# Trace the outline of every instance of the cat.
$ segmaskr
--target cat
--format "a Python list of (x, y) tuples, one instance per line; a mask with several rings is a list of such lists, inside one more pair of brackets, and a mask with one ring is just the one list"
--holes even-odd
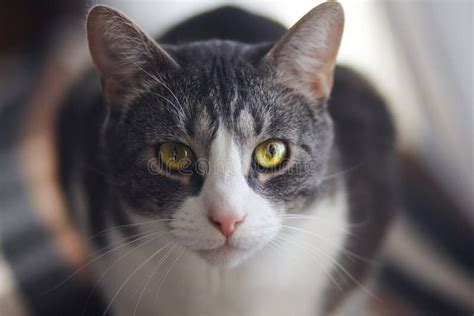
[[(234, 8), (222, 8), (191, 19), (169, 31), (157, 43), (122, 13), (105, 6), (92, 7), (87, 19), (87, 32), (90, 54), (97, 71), (90, 72), (76, 85), (62, 107), (57, 124), (61, 181), (73, 219), (96, 252), (92, 263), (96, 286), (106, 299), (106, 313), (117, 315), (365, 315), (369, 301), (377, 295), (371, 287), (377, 272), (374, 264), (392, 215), (397, 206), (394, 154), (395, 134), (391, 119), (383, 100), (365, 80), (351, 70), (336, 65), (336, 59), (343, 32), (344, 16), (342, 6), (336, 2), (326, 2), (313, 9), (287, 31), (277, 23)], [(232, 22), (247, 23), (236, 27)]]

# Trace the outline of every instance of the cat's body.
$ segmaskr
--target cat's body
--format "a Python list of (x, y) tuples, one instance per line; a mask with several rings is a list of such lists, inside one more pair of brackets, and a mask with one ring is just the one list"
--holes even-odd
[[(359, 315), (365, 299), (370, 299), (370, 280), (374, 270), (370, 263), (376, 254), (391, 214), (396, 206), (393, 188), (393, 129), (383, 102), (361, 78), (345, 68), (335, 69), (334, 88), (328, 102), (328, 114), (323, 106), (312, 112), (305, 94), (268, 82), (272, 69), (258, 66), (273, 44), (250, 45), (212, 39), (217, 38), (247, 42), (274, 41), (283, 35), (284, 29), (273, 23), (233, 9), (224, 9), (196, 18), (167, 33), (163, 38), (164, 48), (185, 72), (186, 82), (174, 73), (159, 78), (147, 64), (134, 63), (142, 72), (133, 78), (145, 82), (138, 87), (128, 84), (129, 92), (152, 91), (151, 96), (137, 97), (144, 111), (127, 117), (113, 106), (108, 110), (99, 91), (98, 75), (91, 74), (77, 85), (63, 108), (58, 127), (61, 152), (61, 177), (74, 217), (86, 236), (96, 234), (93, 240), (98, 247), (108, 246), (94, 263), (98, 286), (104, 293), (115, 315), (253, 315), (323, 315), (330, 312)], [(157, 99), (184, 109), (178, 122), (195, 138), (185, 141), (199, 157), (205, 157), (209, 168), (224, 162), (223, 167), (202, 177), (167, 175), (150, 163), (141, 164), (128, 158), (143, 151), (139, 146), (158, 136), (161, 142), (182, 139), (175, 131), (173, 114), (155, 111)], [(287, 139), (294, 160), (273, 174), (253, 172), (251, 159), (254, 146), (263, 140)], [(220, 249), (223, 240), (200, 212), (206, 212), (209, 203), (222, 209), (238, 206), (246, 212), (234, 233)], [(246, 40), (246, 32), (225, 29), (212, 33), (224, 19), (231, 23), (232, 16), (253, 21), (255, 32)], [(309, 96), (322, 101), (332, 82), (319, 78)], [(126, 99), (103, 80), (105, 98), (109, 104)], [(119, 130), (120, 123), (134, 125), (123, 134)], [(95, 61), (103, 73), (101, 57), (96, 55)], [(194, 42), (175, 45), (183, 40)], [(261, 132), (270, 134), (260, 139)], [(202, 24), (203, 33), (196, 32)]]

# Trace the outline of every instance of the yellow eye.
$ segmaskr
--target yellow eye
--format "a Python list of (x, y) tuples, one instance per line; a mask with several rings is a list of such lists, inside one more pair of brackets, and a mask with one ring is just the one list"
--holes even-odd
[(257, 146), (255, 150), (255, 160), (257, 164), (261, 167), (265, 169), (269, 169), (278, 167), (284, 162), (287, 157), (287, 147), (285, 143), (279, 140), (270, 139), (264, 142)]
[(182, 144), (173, 142), (169, 142), (161, 144), (159, 151), (159, 157), (163, 167), (172, 171), (184, 170), (188, 168), (191, 164), (194, 159), (194, 156), (190, 148)]

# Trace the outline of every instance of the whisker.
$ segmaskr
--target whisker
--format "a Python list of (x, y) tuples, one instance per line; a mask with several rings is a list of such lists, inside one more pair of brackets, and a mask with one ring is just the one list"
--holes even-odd
[(161, 248), (156, 251), (147, 259), (136, 268), (126, 279), (119, 288), (117, 292), (114, 295), (108, 304), (102, 316), (105, 316), (111, 307), (113, 303), (117, 297), (121, 292), (125, 286), (138, 271), (142, 268), (150, 261), (155, 257), (172, 242), (170, 241)]
[(179, 109), (173, 102), (172, 104), (176, 107), (177, 113), (184, 114), (183, 106), (182, 105), (175, 94), (158, 76), (152, 74), (147, 71), (141, 66), (135, 62), (130, 58), (129, 57), (129, 62), (133, 64), (135, 66), (157, 83), (163, 86), (173, 97), (179, 106)]
[[(150, 233), (137, 239), (132, 240), (128, 242), (117, 247), (115, 247), (107, 251), (96, 257), (91, 258), (90, 260), (74, 271), (64, 280), (49, 290), (44, 293), (44, 295), (56, 290), (63, 285), (73, 278), (76, 275), (101, 258), (112, 252), (120, 249), (127, 246), (144, 239), (155, 235), (160, 233), (162, 232), (153, 232), (155, 233)], [(137, 235), (131, 236), (132, 237), (137, 237), (138, 233)]]
[[(305, 233), (306, 233), (319, 239), (324, 239), (324, 237), (318, 235), (311, 231), (301, 228), (289, 225), (281, 224), (281, 228), (282, 227)], [(341, 227), (341, 231), (349, 234), (350, 235), (351, 235), (350, 232), (348, 232), (344, 230), (343, 231)], [(357, 236), (353, 236), (357, 238), (359, 237)]]
[[(310, 250), (317, 251), (323, 255), (327, 258), (347, 275), (351, 280), (367, 294), (376, 299), (380, 299), (379, 298), (362, 284), (349, 272), (348, 272), (346, 268), (330, 255), (327, 254), (320, 250), (307, 245), (306, 243), (298, 241), (302, 244), (306, 244), (309, 249)], [(286, 235), (287, 238), (295, 239), (292, 236)]]
[(310, 231), (300, 228), (289, 225), (282, 225), (282, 227), (289, 229), (291, 229), (308, 234), (326, 243), (335, 247), (340, 251), (341, 251), (357, 259), (367, 263), (372, 264), (374, 263), (374, 261), (367, 258), (365, 258), (349, 250), (342, 246), (338, 245), (333, 242), (328, 240), (328, 239), (314, 233), (314, 232)]
[[(326, 222), (322, 222), (325, 226), (336, 230), (344, 233), (357, 239), (361, 238), (355, 233), (351, 231), (351, 230), (335, 224), (331, 226), (332, 225), (328, 225)], [(313, 219), (299, 218), (295, 218), (291, 217), (289, 218), (283, 218), (283, 220), (289, 220), (287, 221), (294, 220), (318, 220), (314, 218)], [(280, 224), (284, 227), (287, 226), (292, 226), (290, 225)]]
[(137, 89), (137, 92), (144, 93), (148, 93), (158, 97), (167, 102), (171, 105), (172, 105), (175, 110), (178, 111), (179, 111), (179, 109), (177, 105), (172, 101), (168, 98), (167, 98), (161, 94), (151, 91), (145, 90), (141, 90)]
[(172, 247), (171, 247), (165, 256), (162, 257), (155, 266), (146, 281), (137, 301), (133, 315), (135, 316), (138, 310), (142, 297), (148, 286), (153, 277), (158, 271), (163, 262), (168, 258), (172, 251), (176, 248), (177, 244), (177, 243)]
[[(283, 239), (280, 238), (279, 235), (276, 235), (272, 241), (268, 243), (268, 246), (271, 246), (272, 249), (277, 252), (282, 252), (282, 248), (281, 250), (280, 247), (284, 247), (286, 245)], [(291, 257), (292, 260), (296, 260), (295, 258)]]
[(267, 243), (260, 251), (264, 254), (262, 255), (266, 256), (270, 255), (270, 253), (267, 248), (269, 248), (275, 252), (279, 251), (279, 249), (274, 245), (275, 239), (274, 239)]
[(152, 230), (154, 231), (148, 231), (142, 232), (128, 236), (122, 239), (105, 246), (98, 249), (96, 249), (88, 255), (88, 258), (92, 259), (101, 254), (105, 251), (111, 250), (117, 246), (121, 246), (124, 241), (131, 241), (133, 244), (133, 240), (137, 239), (142, 236), (156, 232), (156, 230)]
[(119, 229), (144, 225), (149, 224), (153, 224), (161, 222), (168, 222), (174, 220), (170, 218), (168, 219), (169, 218), (165, 219), (159, 219), (142, 222), (126, 224), (112, 227), (101, 231), (93, 235), (88, 237), (89, 240), (92, 239), (96, 238), (109, 232)]
[[(314, 253), (310, 248), (304, 246), (302, 243), (295, 239), (292, 239), (291, 236), (284, 234), (279, 234), (279, 236), (286, 238), (280, 240), (284, 242), (287, 241), (291, 241), (295, 245), (306, 251), (312, 255), (315, 260), (316, 258), (315, 262), (322, 268), (324, 272), (337, 287), (342, 293), (342, 288), (341, 286), (334, 277), (331, 272), (320, 263), (318, 259), (320, 257), (319, 255)], [(316, 257), (315, 259), (314, 257), (315, 255)]]
[(379, 300), (379, 298), (376, 294), (371, 291), (361, 283), (349, 272), (348, 272), (346, 268), (335, 259), (331, 256), (323, 253), (323, 255), (324, 255), (329, 259), (347, 275), (353, 282), (367, 294), (375, 299)]
[(177, 256), (168, 269), (161, 280), (160, 281), (155, 299), (155, 303), (159, 302), (158, 301), (160, 291), (161, 287), (164, 282), (164, 281), (181, 256), (184, 254), (185, 250), (186, 249), (182, 249), (182, 250)]
[(359, 162), (345, 169), (341, 170), (331, 173), (324, 175), (322, 179), (322, 182), (335, 178), (353, 171), (363, 165), (363, 162)]
[(183, 113), (183, 107), (179, 100), (178, 99), (175, 93), (167, 86), (165, 82), (155, 76), (155, 78), (157, 78), (157, 82), (161, 84), (173, 97), (179, 106), (180, 108), (180, 112)]
[(85, 316), (85, 313), (87, 309), (88, 304), (93, 294), (99, 285), (102, 280), (107, 274), (116, 264), (124, 259), (132, 252), (137, 249), (142, 247), (156, 240), (162, 236), (167, 234), (171, 232), (158, 232), (161, 233), (161, 234), (141, 243), (141, 244), (134, 248), (129, 249), (129, 250), (118, 258), (109, 266), (108, 266), (98, 279), (96, 281), (93, 288), (91, 290), (86, 302), (83, 312), (83, 316)]
[[(324, 223), (336, 225), (340, 225), (339, 224), (335, 224), (334, 222), (321, 218), (316, 215), (314, 216), (302, 214), (282, 214), (281, 213), (280, 218), (285, 219), (290, 219), (288, 220), (295, 219), (301, 219), (316, 220), (321, 222)], [(361, 222), (344, 224), (348, 227), (360, 227), (360, 226), (365, 224), (367, 222), (365, 221)]]

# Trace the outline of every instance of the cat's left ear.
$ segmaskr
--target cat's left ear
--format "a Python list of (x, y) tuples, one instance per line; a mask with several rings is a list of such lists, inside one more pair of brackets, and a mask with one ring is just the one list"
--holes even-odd
[(103, 94), (108, 104), (115, 108), (127, 105), (129, 99), (134, 96), (134, 91), (140, 89), (140, 76), (152, 76), (147, 70), (151, 64), (153, 71), (162, 71), (166, 68), (177, 67), (177, 64), (169, 54), (165, 51), (152, 39), (143, 32), (139, 27), (123, 14), (116, 10), (106, 6), (99, 5), (92, 8), (87, 18), (87, 34), (90, 53), (94, 63), (101, 74)]
[(268, 53), (264, 60), (271, 63), (276, 71), (278, 81), (294, 89), (311, 100), (325, 101), (329, 96), (333, 83), (333, 75), (337, 54), (342, 37), (344, 25), (344, 13), (341, 5), (336, 2), (326, 2), (313, 9), (297, 22)]

